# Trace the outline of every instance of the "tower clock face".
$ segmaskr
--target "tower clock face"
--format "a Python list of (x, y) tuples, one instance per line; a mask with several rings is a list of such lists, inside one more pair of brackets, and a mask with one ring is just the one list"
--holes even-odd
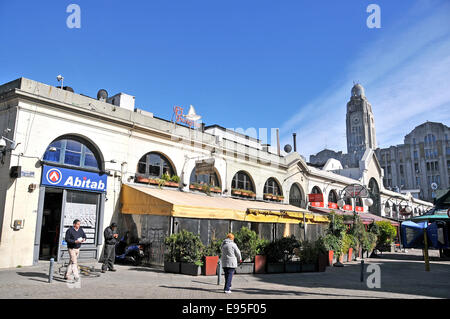
[(358, 117), (354, 117), (352, 120), (353, 124), (358, 124), (359, 122), (359, 118)]

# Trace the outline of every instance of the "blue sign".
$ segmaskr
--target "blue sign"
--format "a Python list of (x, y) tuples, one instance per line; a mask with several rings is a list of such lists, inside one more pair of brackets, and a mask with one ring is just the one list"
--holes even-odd
[(93, 191), (102, 192), (106, 191), (107, 178), (107, 174), (101, 175), (97, 173), (83, 171), (45, 165), (44, 164), (43, 171), (41, 182), (42, 185), (75, 189)]

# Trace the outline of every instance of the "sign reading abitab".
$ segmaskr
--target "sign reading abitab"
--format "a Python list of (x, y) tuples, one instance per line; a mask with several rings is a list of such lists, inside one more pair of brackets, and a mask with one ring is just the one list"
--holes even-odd
[(75, 189), (91, 191), (102, 192), (106, 192), (107, 175), (105, 174), (101, 175), (97, 173), (77, 170), (52, 166), (44, 165), (43, 170), (41, 181), (42, 185)]

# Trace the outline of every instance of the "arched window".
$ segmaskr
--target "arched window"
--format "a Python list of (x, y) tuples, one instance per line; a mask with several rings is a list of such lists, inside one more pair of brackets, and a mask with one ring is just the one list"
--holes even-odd
[(239, 171), (239, 172), (235, 174), (232, 180), (232, 189), (235, 189), (246, 190), (254, 192), (254, 186), (252, 180), (249, 175), (245, 172), (243, 171)]
[(306, 208), (306, 202), (305, 198), (304, 193), (301, 188), (297, 184), (293, 184), (291, 187), (289, 194), (289, 204), (293, 205), (294, 206), (302, 208)]
[(335, 190), (331, 190), (328, 197), (328, 203), (337, 203), (338, 199), (337, 194)]
[(44, 154), (43, 159), (44, 161), (69, 166), (101, 170), (101, 157), (92, 145), (88, 142), (79, 137), (69, 137), (67, 138), (61, 138), (54, 141), (48, 146)]
[(282, 195), (281, 188), (278, 183), (274, 178), (269, 178), (266, 182), (264, 186), (264, 194), (270, 194), (279, 196)]
[(219, 180), (218, 175), (215, 171), (213, 174), (196, 174), (196, 172), (195, 167), (192, 171), (190, 178), (190, 185), (194, 184), (207, 185), (216, 187), (220, 187), (220, 178)]
[(313, 194), (321, 194), (322, 192), (318, 186), (314, 186), (311, 192)]
[(139, 161), (137, 174), (144, 177), (161, 178), (163, 174), (167, 174), (170, 176), (177, 175), (172, 165), (168, 159), (163, 155), (159, 153), (153, 152), (145, 154)]

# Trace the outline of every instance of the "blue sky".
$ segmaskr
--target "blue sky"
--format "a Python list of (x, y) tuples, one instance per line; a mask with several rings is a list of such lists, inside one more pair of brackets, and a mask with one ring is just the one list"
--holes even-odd
[[(302, 1), (233, 1), (190, 0), (112, 1), (63, 0), (45, 1), (0, 1), (0, 36), (3, 44), (0, 50), (0, 84), (22, 76), (57, 86), (56, 75), (61, 74), (65, 77), (64, 84), (73, 87), (75, 92), (95, 97), (101, 87), (111, 94), (123, 92), (136, 96), (136, 106), (152, 112), (159, 117), (171, 119), (173, 105), (188, 106), (192, 103), (207, 125), (216, 124), (229, 128), (280, 128), (283, 145), (291, 142), (291, 133), (298, 132), (298, 151), (307, 157), (325, 147), (346, 151), (345, 128), (345, 112), (353, 81), (361, 82), (374, 111), (378, 142), (381, 147), (402, 143), (404, 135), (426, 120), (450, 123), (450, 0), (394, 1), (390, 0)], [(68, 29), (66, 8), (71, 2), (81, 6), (81, 29)], [(381, 6), (381, 29), (368, 29), (366, 8), (371, 2)]]

